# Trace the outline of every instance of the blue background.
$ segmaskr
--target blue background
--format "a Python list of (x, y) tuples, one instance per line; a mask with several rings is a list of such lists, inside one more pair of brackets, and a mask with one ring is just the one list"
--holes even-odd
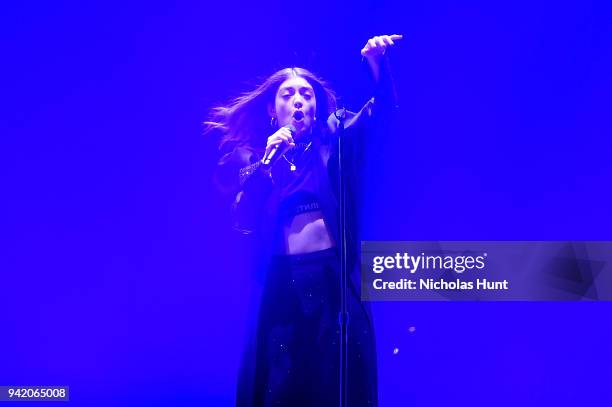
[[(201, 133), (209, 109), (252, 87), (258, 79), (290, 64), (312, 69), (331, 82), (347, 108), (357, 109), (369, 98), (359, 51), (371, 35), (401, 33), (405, 37), (391, 53), (402, 109), (402, 123), (392, 137), (372, 141), (371, 156), (379, 161), (363, 181), (369, 192), (365, 202), (364, 237), (369, 240), (612, 239), (610, 203), (611, 163), (612, 15), (609, 1), (523, 1), (500, 4), (480, 0), (423, 2), (373, 1), (335, 3), (315, 0), (309, 2), (219, 3), (22, 2), (3, 9), (0, 21), (2, 111), (0, 160), (2, 183), (0, 282), (0, 385), (70, 385), (72, 406), (232, 405), (237, 370), (258, 283), (244, 269), (247, 258), (227, 227), (227, 210), (215, 195), (209, 178), (217, 157), (215, 142)], [(377, 330), (381, 405), (610, 405), (612, 366), (610, 303), (448, 303), (374, 303)]]

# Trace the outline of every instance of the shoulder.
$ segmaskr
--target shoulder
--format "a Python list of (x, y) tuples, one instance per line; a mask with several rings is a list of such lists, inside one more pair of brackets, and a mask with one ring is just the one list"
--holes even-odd
[(260, 160), (259, 154), (253, 149), (247, 146), (237, 146), (232, 150), (221, 157), (218, 163), (219, 166), (227, 166), (241, 168), (252, 164)]

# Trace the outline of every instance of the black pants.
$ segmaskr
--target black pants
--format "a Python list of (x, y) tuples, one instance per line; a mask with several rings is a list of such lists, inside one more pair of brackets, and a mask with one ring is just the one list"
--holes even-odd
[[(336, 249), (332, 249), (301, 255), (277, 256), (272, 261), (263, 292), (257, 331), (256, 373), (254, 402), (255, 406), (337, 406), (339, 402), (339, 366), (340, 332), (338, 319), (339, 311), (339, 260)], [(348, 341), (348, 406), (377, 406), (377, 382), (375, 344), (370, 322), (353, 286), (349, 284), (347, 299), (347, 307), (349, 314)]]

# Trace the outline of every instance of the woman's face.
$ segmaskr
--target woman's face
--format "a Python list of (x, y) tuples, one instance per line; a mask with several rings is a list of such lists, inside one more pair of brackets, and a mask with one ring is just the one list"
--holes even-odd
[(293, 77), (284, 81), (280, 86), (276, 94), (273, 114), (278, 120), (279, 128), (291, 124), (296, 127), (296, 138), (305, 134), (309, 134), (314, 125), (316, 112), (316, 99), (314, 90), (307, 80), (301, 77)]

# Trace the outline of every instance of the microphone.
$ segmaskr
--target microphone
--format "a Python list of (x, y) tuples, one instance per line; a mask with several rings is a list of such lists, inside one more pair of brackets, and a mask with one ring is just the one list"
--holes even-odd
[[(263, 165), (270, 165), (270, 164), (276, 153), (282, 143), (275, 145), (274, 147), (267, 156), (264, 156)], [(290, 131), (292, 136), (295, 134), (296, 130), (295, 126), (291, 124), (287, 125), (283, 127), (286, 128)]]

